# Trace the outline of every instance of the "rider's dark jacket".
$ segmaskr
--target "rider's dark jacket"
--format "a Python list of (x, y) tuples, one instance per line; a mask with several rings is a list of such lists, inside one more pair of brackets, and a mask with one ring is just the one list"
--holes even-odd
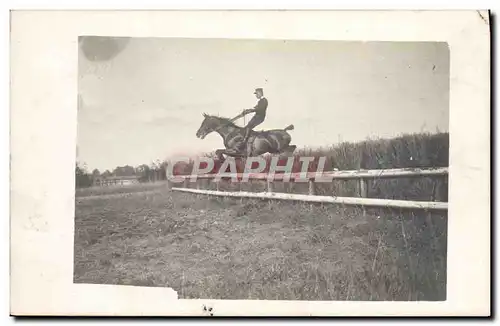
[(266, 111), (268, 106), (268, 102), (266, 98), (262, 97), (261, 97), (258, 102), (256, 106), (253, 108), (257, 111), (255, 111), (255, 116), (259, 116), (260, 118), (264, 119), (266, 115)]
[(254, 108), (255, 110), (255, 114), (246, 126), (247, 130), (250, 130), (254, 128), (260, 124), (265, 120), (266, 115), (266, 111), (268, 104), (268, 102), (266, 98), (262, 97), (263, 98), (260, 98), (257, 104)]

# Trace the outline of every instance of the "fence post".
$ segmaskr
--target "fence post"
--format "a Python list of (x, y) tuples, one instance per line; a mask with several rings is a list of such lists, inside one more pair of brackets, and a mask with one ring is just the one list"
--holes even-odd
[(167, 190), (171, 191), (172, 186), (172, 182), (170, 180), (170, 175), (167, 170), (165, 173), (166, 183)]
[[(359, 193), (360, 197), (365, 198), (367, 198), (367, 184), (365, 179), (364, 178), (360, 178), (359, 181)], [(363, 216), (366, 216), (366, 208), (363, 204), (362, 208), (362, 212)]]
[(360, 197), (366, 198), (367, 196), (367, 183), (365, 179), (364, 178), (360, 178), (359, 181), (359, 193)]
[(315, 184), (314, 179), (310, 178), (312, 179), (309, 179), (309, 195), (315, 195), (316, 193)]
[(447, 201), (446, 196), (446, 190), (447, 190), (445, 186), (445, 178), (441, 177), (438, 177), (435, 182), (435, 192), (433, 195), (434, 198), (431, 199), (434, 201)]
[[(363, 146), (358, 148), (359, 152), (358, 170), (361, 170), (366, 168), (366, 145)], [(364, 178), (360, 178), (358, 182), (359, 194), (360, 198), (364, 198), (368, 197), (367, 194), (367, 184), (365, 179)], [(364, 205), (362, 205), (362, 208), (363, 216), (366, 216), (366, 209)]]
[(189, 181), (187, 177), (184, 177), (184, 179), (183, 184), (184, 188), (189, 188), (188, 185), (189, 185)]
[(273, 181), (268, 179), (267, 182), (267, 190), (269, 193), (273, 192)]

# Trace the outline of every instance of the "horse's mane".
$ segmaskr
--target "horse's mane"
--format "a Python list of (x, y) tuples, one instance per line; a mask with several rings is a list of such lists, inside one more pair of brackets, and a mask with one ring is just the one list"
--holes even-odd
[(242, 128), (238, 126), (230, 119), (225, 117), (223, 117), (216, 115), (206, 115), (213, 118), (216, 118), (222, 122), (223, 124), (228, 125), (235, 127)]

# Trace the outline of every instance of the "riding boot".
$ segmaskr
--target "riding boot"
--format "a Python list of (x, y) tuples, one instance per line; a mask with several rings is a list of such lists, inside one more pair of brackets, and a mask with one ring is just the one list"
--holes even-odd
[(246, 128), (244, 139), (242, 143), (241, 148), (242, 151), (246, 150), (248, 138), (249, 138), (250, 130), (251, 130), (250, 128)]
[(251, 129), (249, 128), (247, 128), (246, 131), (244, 139), (244, 140), (245, 145), (248, 140), (250, 133)]

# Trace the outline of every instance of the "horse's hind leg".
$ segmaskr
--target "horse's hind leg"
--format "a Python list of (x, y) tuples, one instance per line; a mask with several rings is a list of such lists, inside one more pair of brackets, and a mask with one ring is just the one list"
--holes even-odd
[(224, 156), (221, 155), (225, 155), (233, 157), (243, 157), (246, 155), (240, 151), (236, 149), (218, 149), (217, 151), (216, 149), (216, 154), (219, 158)]

